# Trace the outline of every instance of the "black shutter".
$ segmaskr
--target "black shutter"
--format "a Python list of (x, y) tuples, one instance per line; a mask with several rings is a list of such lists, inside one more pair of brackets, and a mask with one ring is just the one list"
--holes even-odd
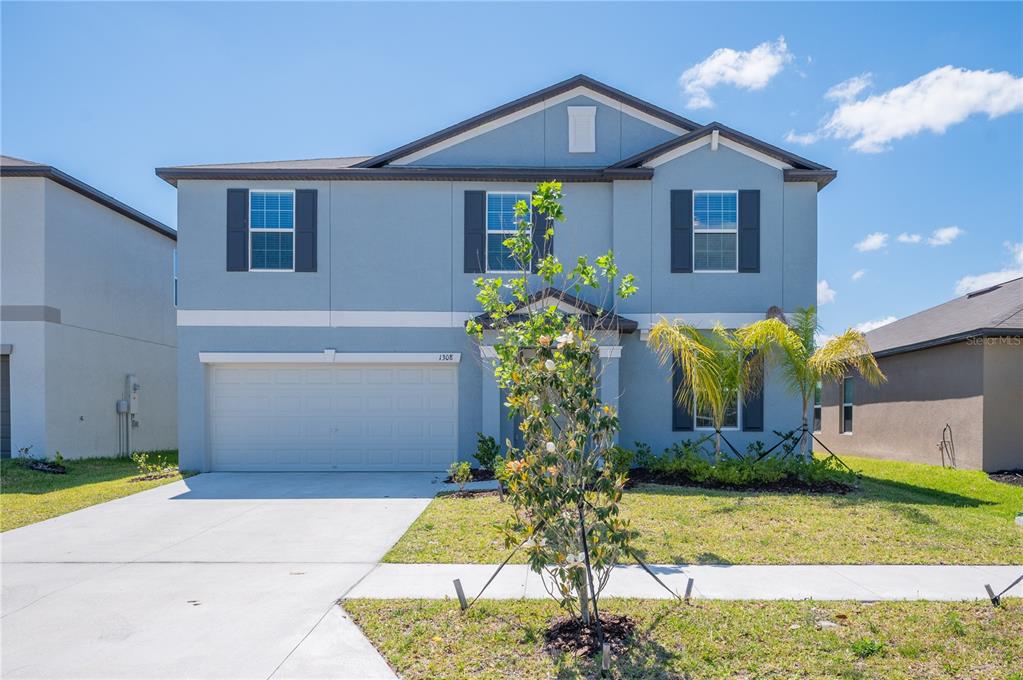
[(672, 273), (689, 273), (693, 271), (692, 250), (693, 227), (692, 222), (692, 208), (693, 192), (689, 190), (672, 190), (670, 200), (670, 227), (671, 237), (670, 248)]
[(760, 271), (760, 190), (739, 190), (738, 195), (738, 271), (745, 273), (756, 273)]
[(304, 189), (295, 191), (295, 272), (317, 272), (317, 190)]
[(248, 189), (227, 189), (226, 271), (248, 271)]
[(742, 430), (759, 432), (764, 430), (764, 392), (765, 388), (763, 370), (763, 362), (758, 362), (757, 367), (759, 374), (753, 382), (757, 383), (759, 387), (755, 394), (743, 395), (742, 414)]
[(486, 230), (486, 191), (465, 191), (464, 196), (464, 273), (483, 273), (485, 266)]
[(679, 390), (683, 383), (683, 376), (681, 371), (674, 363), (672, 366), (672, 390), (671, 394), (672, 414), (672, 431), (694, 431), (694, 421), (692, 412), (684, 406), (679, 404), (677, 397)]
[(533, 227), (532, 240), (533, 248), (531, 266), (531, 271), (535, 273), (538, 269), (539, 263), (546, 255), (553, 254), (553, 238), (548, 240), (543, 237), (548, 226), (547, 221), (534, 207), (532, 210), (532, 221)]

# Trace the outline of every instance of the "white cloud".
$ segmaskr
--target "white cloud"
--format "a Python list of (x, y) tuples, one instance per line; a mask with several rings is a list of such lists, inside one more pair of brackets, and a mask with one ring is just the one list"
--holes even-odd
[(881, 232), (875, 232), (870, 234), (863, 240), (855, 244), (856, 251), (864, 252), (878, 250), (886, 246), (889, 237), (888, 234)]
[(784, 138), (786, 142), (801, 145), (809, 145), (814, 143), (820, 139), (820, 135), (814, 132), (806, 133), (797, 133), (793, 130), (789, 130), (786, 134)]
[(1012, 254), (1013, 264), (1002, 269), (977, 275), (969, 275), (961, 278), (956, 282), (955, 291), (957, 295), (962, 295), (1014, 279), (1023, 277), (1023, 242), (1017, 243), (1004, 242), (1004, 246)]
[(922, 236), (919, 234), (900, 233), (897, 238), (898, 242), (909, 244), (919, 244), (922, 240)]
[(891, 323), (898, 319), (892, 315), (874, 320), (866, 321), (853, 326), (854, 329), (862, 333), (866, 333)]
[(860, 269), (856, 271), (851, 275), (851, 281), (857, 281), (863, 278), (868, 271), (865, 269)]
[(824, 98), (841, 102), (846, 102), (851, 100), (858, 96), (861, 92), (872, 84), (872, 74), (868, 72), (855, 76), (833, 86), (825, 93)]
[(940, 246), (947, 245), (953, 242), (956, 238), (965, 232), (957, 226), (951, 226), (934, 230), (931, 236), (927, 239), (927, 243), (932, 246)]
[(870, 83), (869, 74), (854, 77), (829, 89), (825, 97), (841, 102), (828, 119), (816, 132), (799, 135), (792, 133), (795, 138), (827, 137), (852, 140), (851, 148), (866, 153), (875, 153), (887, 150), (892, 141), (927, 131), (942, 134), (950, 127), (976, 114), (985, 114), (992, 119), (1023, 109), (1023, 77), (1016, 77), (1006, 71), (970, 70), (947, 65), (933, 70), (904, 85), (858, 100), (854, 98)]
[(832, 289), (826, 280), (822, 280), (817, 283), (817, 304), (821, 305), (833, 302), (836, 297), (836, 291)]
[(785, 65), (793, 60), (793, 56), (788, 50), (786, 42), (783, 36), (773, 43), (765, 42), (748, 51), (739, 51), (729, 48), (721, 48), (714, 51), (709, 57), (686, 70), (680, 78), (679, 82), (685, 93), (690, 97), (687, 105), (691, 108), (709, 108), (714, 105), (708, 90), (720, 84), (726, 84), (749, 90), (758, 90), (764, 88), (773, 77), (782, 71)]
[(824, 345), (829, 342), (837, 336), (819, 332), (815, 334), (815, 343), (816, 347), (820, 347)]

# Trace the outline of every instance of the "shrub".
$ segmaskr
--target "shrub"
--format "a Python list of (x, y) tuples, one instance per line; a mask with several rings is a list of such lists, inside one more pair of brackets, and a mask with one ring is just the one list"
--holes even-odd
[(478, 462), (481, 469), (494, 472), (495, 468), (495, 464), (500, 452), (500, 448), (496, 441), (493, 437), (477, 432), (477, 449), (474, 457)]
[(472, 471), (469, 463), (465, 461), (452, 463), (449, 469), (449, 474), (453, 482), (457, 484), (460, 492), (464, 490), (466, 484), (472, 480)]
[(629, 449), (619, 446), (614, 446), (608, 450), (606, 463), (610, 468), (612, 474), (627, 474), (634, 464), (635, 452)]
[(167, 464), (167, 461), (158, 454), (147, 452), (133, 452), (130, 457), (138, 469), (140, 478), (151, 478), (165, 476), (175, 472), (174, 467)]
[(632, 463), (634, 467), (641, 468), (651, 468), (656, 460), (651, 448), (648, 444), (637, 440), (634, 444), (635, 450)]

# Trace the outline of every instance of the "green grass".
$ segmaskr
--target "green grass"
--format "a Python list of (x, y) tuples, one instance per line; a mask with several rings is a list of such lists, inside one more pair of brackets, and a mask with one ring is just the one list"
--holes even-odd
[[(603, 600), (606, 611), (630, 616), (638, 625), (630, 649), (612, 662), (612, 678), (736, 678), (761, 677), (840, 678), (1023, 678), (1023, 602), (1013, 598), (997, 609), (986, 603), (911, 602), (700, 601), (688, 606), (656, 600)], [(449, 600), (347, 600), (342, 605), (397, 672), (404, 678), (596, 678), (598, 669), (588, 660), (550, 654), (543, 650), (543, 632), (559, 611), (551, 601), (480, 601), (464, 614)], [(818, 629), (817, 620), (836, 622), (838, 627)], [(952, 616), (963, 626), (961, 631), (948, 625)]]
[[(843, 458), (864, 475), (860, 490), (844, 495), (720, 491), (688, 487), (642, 486), (625, 493), (623, 513), (641, 534), (637, 545), (653, 563), (784, 564), (1019, 564), (1023, 558), (1023, 529), (1014, 524), (1015, 514), (1023, 511), (1023, 488), (993, 482), (982, 472), (944, 469), (934, 466), (851, 457)], [(512, 509), (493, 495), (463, 499), (438, 496), (383, 559), (387, 562), (428, 563), (498, 563), (508, 555), (501, 528)]]
[[(96, 504), (125, 496), (181, 479), (181, 474), (156, 480), (130, 481), (139, 474), (136, 466), (129, 458), (89, 458), (64, 461), (68, 473), (63, 475), (45, 473), (25, 468), (20, 460), (0, 460), (0, 532), (34, 523)], [(177, 451), (156, 452), (168, 465), (177, 466)]]

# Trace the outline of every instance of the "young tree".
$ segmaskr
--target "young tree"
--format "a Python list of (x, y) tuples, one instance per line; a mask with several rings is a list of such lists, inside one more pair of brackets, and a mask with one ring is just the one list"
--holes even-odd
[(871, 385), (878, 385), (886, 379), (876, 362), (863, 333), (850, 328), (818, 347), (816, 337), (820, 329), (815, 306), (798, 309), (793, 313), (789, 324), (775, 318), (759, 322), (740, 331), (746, 342), (776, 349), (782, 373), (790, 389), (800, 395), (802, 400), (802, 433), (799, 453), (805, 457), (809, 455), (808, 417), (817, 384), (824, 381), (838, 381), (854, 370)]
[(674, 399), (694, 414), (709, 412), (715, 431), (715, 458), (719, 460), (721, 451), (721, 432), (732, 404), (736, 404), (743, 395), (754, 395), (762, 389), (763, 363), (763, 347), (741, 333), (725, 329), (717, 324), (708, 334), (684, 322), (673, 323), (662, 318), (649, 332), (649, 344), (659, 355), (662, 365), (671, 365), (682, 373), (682, 379)]
[[(596, 337), (607, 314), (600, 310), (593, 324), (584, 324), (578, 316), (563, 314), (555, 305), (541, 306), (529, 290), (531, 280), (548, 292), (556, 281), (577, 293), (584, 288), (603, 289), (612, 298), (628, 298), (636, 290), (632, 275), (620, 276), (611, 251), (591, 261), (582, 256), (567, 274), (554, 254), (534, 253), (533, 230), (543, 229), (545, 247), (553, 237), (555, 223), (564, 220), (561, 183), (548, 182), (538, 185), (528, 206), (523, 200), (515, 208), (517, 231), (504, 242), (522, 273), (513, 279), (477, 278), (478, 299), (489, 318), (487, 328), (472, 320), (466, 331), (481, 342), (485, 332), (491, 333), (497, 356), (495, 375), (511, 412), (519, 420), (522, 448), (509, 447), (509, 460), (503, 471), (514, 516), (506, 525), (509, 547), (523, 544), (532, 570), (548, 576), (550, 593), (568, 611), (578, 613), (586, 624), (598, 613), (598, 597), (620, 556), (630, 553), (634, 533), (618, 511), (626, 478), (604, 464), (619, 426), (616, 410), (600, 401), (598, 391), (599, 361)], [(531, 218), (533, 214), (541, 216), (535, 225)]]

